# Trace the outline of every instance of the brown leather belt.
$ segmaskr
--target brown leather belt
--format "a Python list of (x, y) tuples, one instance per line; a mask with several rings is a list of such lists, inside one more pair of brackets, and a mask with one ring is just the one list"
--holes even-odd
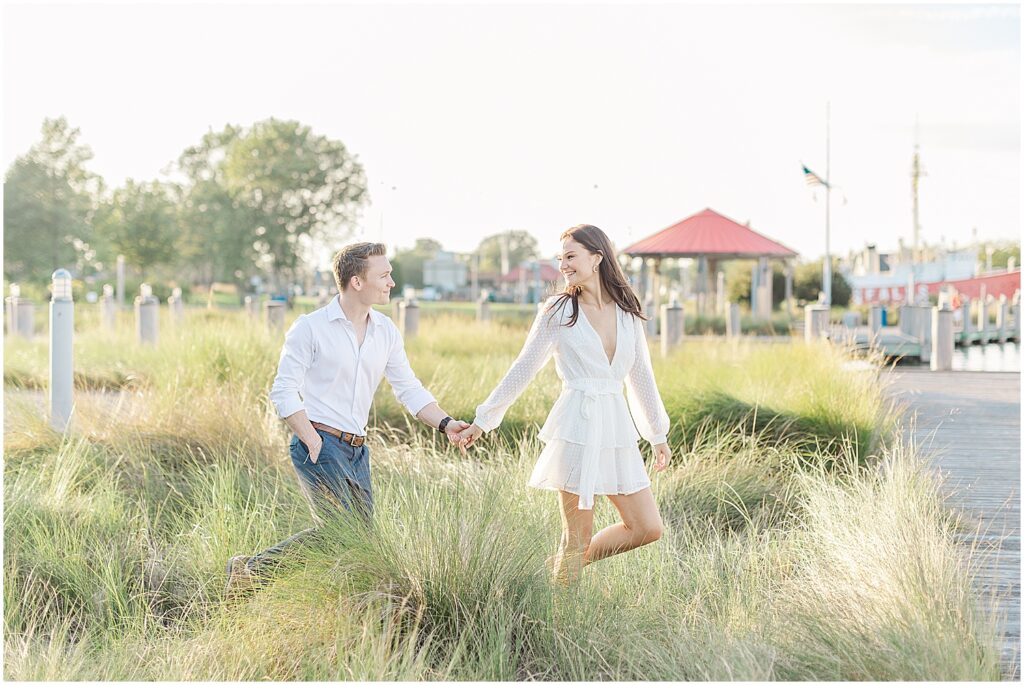
[(365, 436), (358, 436), (315, 421), (310, 421), (314, 428), (324, 431), (338, 438), (342, 441), (350, 444), (354, 447), (359, 447), (363, 445), (365, 441)]

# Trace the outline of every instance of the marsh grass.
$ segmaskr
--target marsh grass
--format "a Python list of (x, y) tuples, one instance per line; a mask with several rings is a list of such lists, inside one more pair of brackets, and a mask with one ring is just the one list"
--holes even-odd
[[(465, 457), (388, 407), (382, 392), (371, 442), (376, 513), (370, 528), (344, 518), (322, 530), (321, 540), (289, 555), (265, 588), (236, 602), (225, 601), (223, 567), (229, 555), (261, 549), (312, 523), (285, 454), (287, 434), (264, 400), (280, 339), (246, 322), (213, 316), (147, 350), (133, 347), (129, 334), (103, 342), (84, 330), (77, 343), (99, 370), (123, 364), (139, 385), (112, 392), (79, 393), (72, 435), (60, 438), (47, 429), (34, 394), (9, 389), (5, 409), (4, 671), (7, 679), (414, 680), (755, 680), (998, 679), (995, 627), (971, 600), (971, 568), (963, 568), (956, 538), (961, 524), (941, 506), (936, 482), (912, 451), (886, 442), (894, 418), (884, 412), (875, 372), (848, 371), (844, 354), (830, 347), (686, 344), (667, 360), (656, 359), (658, 382), (679, 432), (673, 434), (674, 466), (652, 480), (668, 533), (656, 544), (591, 565), (572, 589), (551, 585), (543, 562), (556, 546), (560, 524), (553, 493), (523, 486), (540, 448), (535, 431), (557, 389), (551, 366), (515, 406), (516, 420)], [(438, 318), (409, 347), (416, 371), (453, 415), (479, 402), (517, 352), (526, 331), (500, 323), (457, 327)], [(598, 498), (595, 530), (618, 519), (610, 503)], [(29, 369), (34, 346), (11, 342), (15, 364)], [(743, 416), (770, 412), (784, 428)], [(478, 368), (481, 378), (458, 376), (457, 370)], [(734, 404), (707, 408), (698, 397)]]

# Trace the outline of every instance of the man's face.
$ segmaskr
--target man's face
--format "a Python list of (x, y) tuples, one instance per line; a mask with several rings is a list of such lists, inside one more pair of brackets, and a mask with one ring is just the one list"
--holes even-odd
[(368, 257), (365, 276), (353, 278), (353, 285), (358, 293), (360, 301), (367, 305), (382, 304), (388, 304), (391, 290), (396, 285), (391, 277), (392, 267), (387, 257), (383, 255)]

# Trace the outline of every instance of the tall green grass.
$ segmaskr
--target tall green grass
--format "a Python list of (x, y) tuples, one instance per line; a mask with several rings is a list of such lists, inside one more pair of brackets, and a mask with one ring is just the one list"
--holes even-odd
[[(956, 520), (941, 507), (936, 482), (913, 453), (883, 439), (891, 432), (874, 372), (854, 371), (841, 351), (822, 347), (688, 344), (657, 364), (657, 378), (676, 427), (672, 468), (653, 477), (653, 490), (668, 530), (658, 543), (588, 566), (579, 585), (563, 589), (548, 582), (543, 561), (556, 547), (560, 524), (553, 494), (524, 487), (540, 446), (535, 431), (558, 389), (550, 366), (509, 415), (513, 425), (463, 456), (428, 431), (411, 428), (382, 391), (370, 443), (377, 511), (371, 529), (342, 520), (327, 528), (321, 541), (290, 556), (265, 589), (238, 602), (224, 600), (223, 565), (229, 555), (263, 549), (311, 522), (286, 455), (287, 433), (265, 400), (281, 337), (219, 315), (166, 336), (157, 348), (137, 349), (126, 331), (113, 341), (83, 330), (76, 352), (100, 370), (120, 363), (139, 380), (116, 393), (78, 393), (73, 435), (60, 437), (47, 430), (37, 395), (8, 387), (5, 406), (4, 676), (10, 679), (623, 680), (998, 679), (995, 627), (971, 601), (969, 573), (960, 567)], [(514, 358), (526, 330), (499, 324), (446, 325), (439, 320), (408, 345), (415, 369), (450, 412), (471, 409)], [(7, 358), (28, 375), (38, 345), (9, 341)], [(612, 506), (599, 497), (595, 529), (618, 520)], [(729, 412), (692, 399), (717, 396), (733, 403)], [(469, 367), (477, 377), (453, 373)]]

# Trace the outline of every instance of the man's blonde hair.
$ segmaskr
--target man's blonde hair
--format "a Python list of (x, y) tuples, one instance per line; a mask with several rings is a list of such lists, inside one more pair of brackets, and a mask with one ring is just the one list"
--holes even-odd
[(369, 256), (386, 256), (386, 246), (382, 243), (359, 242), (349, 245), (341, 249), (333, 258), (333, 269), (336, 282), (339, 291), (344, 291), (354, 275), (365, 279)]

